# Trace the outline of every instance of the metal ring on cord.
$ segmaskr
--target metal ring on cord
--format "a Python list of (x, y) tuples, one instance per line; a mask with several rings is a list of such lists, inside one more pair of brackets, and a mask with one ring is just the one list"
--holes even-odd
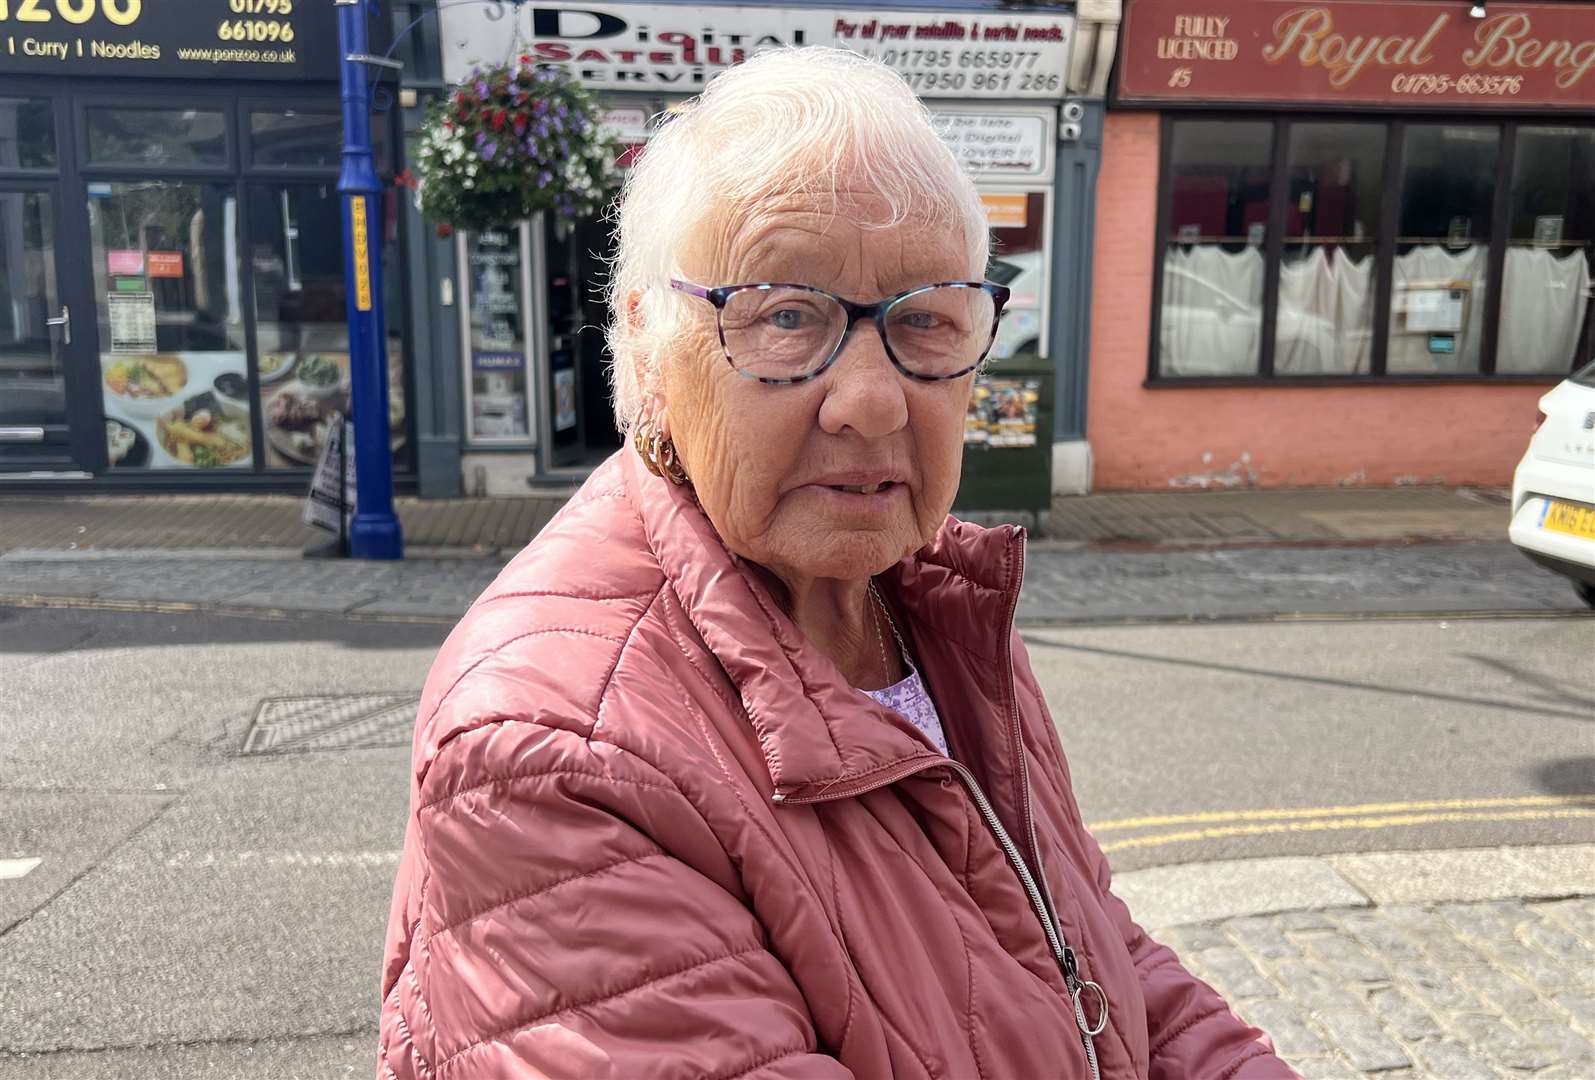
[[(1086, 980), (1078, 985), (1073, 992), (1073, 997), (1078, 1008), (1077, 1023), (1084, 1034), (1091, 1037), (1099, 1036), (1106, 1028), (1108, 1021), (1108, 1000), (1102, 987), (1094, 981)], [(1095, 991), (1100, 1007), (1099, 1015), (1094, 1025), (1087, 1026), (1083, 1018), (1087, 1014), (1081, 1001), (1082, 991), (1088, 987)]]

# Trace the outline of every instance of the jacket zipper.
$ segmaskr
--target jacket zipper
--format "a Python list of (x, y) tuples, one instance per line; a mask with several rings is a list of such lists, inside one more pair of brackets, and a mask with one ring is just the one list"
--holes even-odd
[[(1080, 1031), (1094, 1080), (1100, 1076), (1093, 1037), (1105, 1030), (1108, 1020), (1108, 1001), (1099, 983), (1079, 978), (1076, 954), (1063, 939), (1052, 898), (1044, 876), (1030, 879), (1041, 900), (1041, 909), (1051, 918), (1057, 945), (1062, 947), (1056, 958), (1063, 969), (1074, 1007), (1077, 1025)], [(1029, 851), (1040, 867), (1040, 849), (1035, 831), (1028, 776), (1027, 758), (1023, 746), (1022, 726), (1017, 701), (1017, 688), (1011, 648), (1011, 637), (1026, 566), (1026, 547), (1022, 541), (1017, 547), (1017, 580), (1010, 582), (1008, 607), (1003, 626), (1003, 647), (1007, 652), (1007, 666), (1009, 698), (1009, 725), (1018, 773), (1021, 808), (1020, 818), (1029, 842)], [(1088, 987), (1094, 991), (1100, 1010), (1095, 1026), (1087, 1021), (1082, 1001), (1083, 990)], [(993, 815), (991, 822), (996, 827), (1001, 827)]]
[[(973, 776), (965, 766), (950, 759), (947, 763), (965, 784), (982, 816), (1002, 847), (1026, 891), (1033, 909), (1040, 921), (1069, 993), (1093, 1080), (1100, 1080), (1100, 1072), (1093, 1037), (1104, 1029), (1106, 1017), (1106, 998), (1097, 984), (1079, 979), (1075, 954), (1065, 941), (1027, 864)], [(1094, 988), (1103, 1011), (1095, 1028), (1087, 1021), (1082, 1002), (1083, 989), (1088, 985)]]
[[(1094, 1038), (1107, 1028), (1109, 1003), (1102, 987), (1093, 981), (1080, 979), (1076, 955), (1063, 937), (1045, 881), (1038, 882), (971, 772), (958, 761), (944, 757), (909, 761), (888, 772), (809, 795), (797, 797), (778, 791), (772, 796), (773, 803), (797, 805), (855, 797), (902, 780), (933, 767), (944, 766), (953, 770), (965, 785), (987, 825), (997, 839), (1022, 883), (1064, 979), (1093, 1080), (1101, 1080)], [(1018, 581), (1011, 584), (1003, 647), (1008, 653), (1010, 735), (1016, 752), (1021, 800), (1021, 820), (1028, 836), (1031, 853), (1039, 860), (1039, 845), (1035, 834), (1011, 649), (1011, 634), (1024, 573), (1025, 551), (1022, 542), (1018, 549)], [(1087, 1019), (1082, 999), (1087, 987), (1093, 991), (1100, 1011), (1095, 1025)]]
[[(854, 783), (801, 797), (777, 791), (771, 801), (785, 805), (799, 805), (851, 798), (898, 782), (916, 773), (936, 767), (949, 767), (964, 784), (986, 824), (998, 841), (1025, 890), (1065, 981), (1093, 1080), (1100, 1080), (1100, 1071), (1093, 1038), (1105, 1029), (1107, 1017), (1107, 999), (1099, 984), (1079, 977), (1076, 956), (1064, 939), (1038, 884), (1019, 850), (973, 775), (964, 765), (950, 758), (925, 758), (906, 762), (898, 768)], [(1100, 1009), (1098, 1022), (1094, 1027), (1086, 1018), (1082, 997), (1087, 987), (1094, 991)]]

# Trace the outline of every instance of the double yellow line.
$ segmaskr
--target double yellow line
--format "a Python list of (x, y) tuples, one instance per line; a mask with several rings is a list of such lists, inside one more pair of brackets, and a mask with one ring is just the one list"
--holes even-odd
[(1180, 825), (1172, 831), (1157, 831), (1100, 842), (1104, 852), (1163, 846), (1176, 843), (1273, 834), (1376, 829), (1455, 822), (1500, 822), (1595, 817), (1595, 793), (1562, 796), (1532, 796), (1505, 798), (1433, 800), (1299, 808), (1200, 812), (1187, 814), (1142, 816), (1095, 823), (1089, 827), (1100, 838), (1107, 833), (1165, 829)]

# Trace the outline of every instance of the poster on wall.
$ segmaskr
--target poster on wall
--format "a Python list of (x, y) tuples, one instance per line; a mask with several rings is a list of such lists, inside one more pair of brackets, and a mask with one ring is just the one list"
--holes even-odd
[(877, 59), (899, 71), (918, 95), (932, 97), (1057, 100), (1063, 98), (1076, 20), (1071, 13), (1052, 11), (906, 11), (797, 5), (782, 8), (614, 3), (557, 4), (489, 2), (439, 6), (445, 78), (459, 82), (477, 66), (506, 63), (511, 41), (536, 62), (564, 67), (592, 89), (695, 93), (718, 71), (741, 62), (760, 49), (778, 46), (825, 45), (849, 49)]
[[(310, 337), (300, 349), (263, 351), (258, 362), (259, 388), (268, 468), (288, 468), (315, 465), (331, 433), (350, 411), (350, 359), (341, 327), (327, 330), (320, 335), (325, 347)], [(390, 445), (397, 452), (406, 441), (402, 350), (390, 347), (387, 352)], [(247, 391), (247, 382), (236, 387), (240, 394)]]
[(110, 331), (110, 348), (113, 353), (136, 353), (153, 352), (156, 348), (156, 317), (154, 294), (147, 291), (125, 291), (120, 289), (106, 294)]
[[(111, 350), (101, 356), (103, 404), (106, 421), (107, 457), (111, 468), (202, 469), (251, 466), (254, 460), (248, 402), (244, 399), (246, 354), (236, 351), (156, 351), (154, 304), (140, 299), (151, 294), (113, 292), (106, 295), (111, 328)], [(148, 320), (148, 337), (126, 336), (136, 332), (128, 325)], [(138, 301), (138, 314), (132, 314), (132, 301)]]
[(981, 376), (975, 382), (966, 414), (964, 441), (966, 445), (981, 445), (992, 449), (1036, 446), (1037, 440), (1037, 413), (1041, 387), (1040, 379), (1029, 378)]
[(479, 440), (523, 439), (529, 435), (526, 385), (526, 354), (516, 349), (472, 349), (471, 438)]

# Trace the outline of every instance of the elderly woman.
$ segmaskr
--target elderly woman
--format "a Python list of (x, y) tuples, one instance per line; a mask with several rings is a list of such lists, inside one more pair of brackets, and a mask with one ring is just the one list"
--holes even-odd
[(1013, 623), (1024, 567), (1023, 533), (950, 520), (972, 380), (991, 343), (1007, 290), (981, 281), (989, 240), (979, 197), (906, 85), (887, 68), (840, 51), (769, 52), (723, 75), (655, 137), (626, 183), (611, 292), (617, 416), (634, 435), (474, 605), (444, 647), (426, 684), (414, 747), (411, 812), (387, 938), (379, 1075), (390, 1078), (790, 1078), (1289, 1077), (1268, 1041), (1133, 923), (1077, 810), (1059, 741)]

